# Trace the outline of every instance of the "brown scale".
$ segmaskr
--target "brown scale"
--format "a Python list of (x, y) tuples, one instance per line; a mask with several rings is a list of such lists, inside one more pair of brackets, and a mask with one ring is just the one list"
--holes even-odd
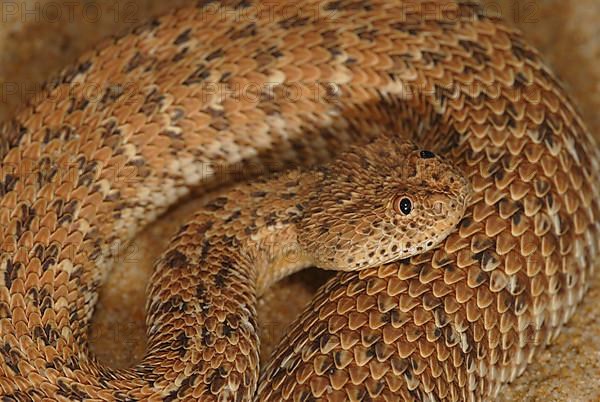
[[(495, 397), (503, 384), (515, 378), (544, 345), (552, 340), (584, 294), (598, 258), (598, 156), (595, 144), (555, 78), (519, 33), (483, 13), (474, 3), (317, 1), (306, 0), (301, 15), (289, 17), (289, 9), (300, 10), (295, 2), (270, 4), (268, 12), (258, 13), (266, 4), (233, 1), (174, 10), (85, 55), (45, 86), (45, 90), (0, 129), (2, 165), (0, 184), (0, 395), (18, 400), (127, 400), (203, 400), (215, 393), (247, 400), (258, 386), (257, 400), (324, 398), (332, 400), (399, 399), (479, 400)], [(364, 144), (385, 134), (408, 133), (432, 150), (443, 152), (466, 174), (475, 193), (459, 227), (431, 251), (392, 264), (337, 275), (325, 285), (288, 333), (259, 379), (253, 306), (256, 294), (285, 273), (308, 262), (300, 259), (291, 268), (284, 257), (262, 262), (263, 271), (250, 269), (249, 260), (276, 250), (268, 248), (255, 255), (240, 253), (241, 245), (276, 224), (290, 225), (294, 215), (311, 216), (318, 229), (303, 246), (341, 239), (356, 226), (357, 239), (390, 227), (359, 223), (370, 204), (362, 204), (356, 214), (336, 219), (327, 194), (308, 213), (297, 211), (289, 186), (277, 190), (276, 182), (257, 182), (273, 215), (255, 215), (228, 202), (203, 211), (209, 216), (185, 227), (157, 265), (148, 300), (149, 353), (139, 365), (123, 371), (100, 367), (87, 352), (87, 330), (99, 287), (109, 271), (113, 242), (123, 243), (189, 192), (281, 168), (314, 165), (328, 160), (353, 143)], [(361, 164), (350, 167), (365, 184), (367, 202), (384, 202), (361, 174)], [(257, 197), (233, 191), (227, 199), (254, 205)], [(350, 203), (362, 195), (343, 185), (338, 198)], [(333, 261), (345, 269), (365, 256), (343, 257)], [(84, 90), (97, 84), (101, 98), (88, 99)], [(296, 101), (286, 94), (286, 86), (302, 89)], [(234, 19), (246, 14), (248, 22)]]

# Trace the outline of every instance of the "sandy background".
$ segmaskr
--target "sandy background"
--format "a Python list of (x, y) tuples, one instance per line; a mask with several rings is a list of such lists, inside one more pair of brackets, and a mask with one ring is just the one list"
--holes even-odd
[[(14, 1), (2, 0), (0, 4), (0, 121), (7, 118), (17, 106), (34, 93), (41, 82), (106, 36), (120, 32), (184, 1), (134, 0), (20, 0)], [(567, 87), (592, 132), (600, 136), (600, 0), (502, 0), (485, 2), (487, 11), (502, 14), (506, 20), (522, 29), (529, 40), (539, 48)], [(123, 250), (109, 279), (103, 290), (90, 335), (92, 348), (100, 360), (114, 366), (125, 367), (134, 363), (143, 355), (145, 343), (144, 308), (144, 293), (152, 262), (181, 222), (202, 201), (195, 201), (182, 206), (140, 235), (129, 248)], [(600, 276), (598, 274), (586, 299), (554, 345), (545, 350), (516, 382), (505, 388), (500, 400), (555, 401), (600, 401), (600, 308)], [(328, 275), (319, 270), (308, 270), (281, 282), (260, 303), (259, 314), (262, 331), (263, 357), (267, 355), (278, 338), (284, 333), (287, 323), (297, 314)]]

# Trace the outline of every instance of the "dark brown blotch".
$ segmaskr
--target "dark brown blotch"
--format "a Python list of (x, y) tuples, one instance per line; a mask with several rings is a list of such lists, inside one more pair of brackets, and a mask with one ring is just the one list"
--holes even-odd
[(304, 17), (299, 15), (295, 15), (295, 16), (279, 21), (279, 26), (284, 29), (296, 28), (306, 26), (309, 22), (310, 21), (309, 17)]
[(205, 206), (206, 209), (210, 211), (217, 211), (222, 210), (225, 205), (226, 205), (228, 201), (228, 197), (218, 197), (213, 200), (207, 204)]
[(205, 58), (205, 60), (209, 62), (213, 60), (218, 58), (222, 58), (224, 55), (225, 54), (222, 48), (220, 48), (208, 54)]
[(145, 98), (143, 103), (139, 110), (140, 112), (149, 117), (156, 113), (162, 108), (165, 97), (164, 95), (160, 93), (157, 89), (153, 89)]
[(210, 76), (210, 72), (204, 64), (200, 64), (193, 73), (188, 76), (182, 83), (187, 86), (200, 83), (206, 80)]
[(188, 259), (186, 255), (177, 250), (170, 250), (165, 257), (165, 261), (166, 265), (170, 268), (185, 268), (188, 264)]
[(235, 30), (234, 29), (230, 36), (231, 40), (236, 40), (248, 37), (255, 36), (256, 36), (257, 32), (257, 28), (256, 23), (252, 22), (252, 23), (246, 25), (240, 29), (239, 30)]
[(230, 216), (225, 219), (224, 223), (228, 224), (236, 220), (241, 216), (241, 211), (239, 210), (235, 210)]
[(250, 236), (255, 234), (259, 231), (258, 230), (257, 226), (253, 223), (244, 228), (244, 233), (248, 236)]
[(189, 41), (190, 39), (191, 28), (188, 28), (180, 34), (177, 37), (174, 42), (175, 45), (180, 45), (185, 43)]
[(511, 50), (516, 59), (523, 62), (530, 61), (535, 63), (539, 62), (539, 58), (532, 48), (526, 44), (521, 36), (516, 34), (512, 34), (510, 38), (511, 44)]
[(187, 54), (189, 50), (189, 48), (188, 47), (184, 47), (179, 51), (172, 57), (172, 62), (176, 63), (184, 59), (184, 58)]
[(124, 68), (124, 73), (129, 73), (141, 65), (145, 59), (143, 55), (138, 51), (134, 55), (128, 62)]
[(165, 302), (161, 305), (159, 311), (167, 316), (171, 316), (175, 313), (184, 313), (187, 309), (187, 304), (180, 295), (172, 296)]

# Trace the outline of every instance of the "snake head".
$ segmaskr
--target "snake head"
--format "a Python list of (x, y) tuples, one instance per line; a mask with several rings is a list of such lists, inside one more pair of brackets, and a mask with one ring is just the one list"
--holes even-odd
[(397, 138), (381, 138), (363, 147), (353, 146), (333, 162), (319, 169), (317, 185), (306, 197), (307, 203), (299, 228), (298, 241), (306, 253), (311, 256), (315, 265), (322, 268), (348, 271), (368, 268), (425, 252), (434, 248), (447, 237), (463, 217), (470, 196), (471, 188), (467, 179), (452, 163), (430, 151), (421, 149), (411, 142)]

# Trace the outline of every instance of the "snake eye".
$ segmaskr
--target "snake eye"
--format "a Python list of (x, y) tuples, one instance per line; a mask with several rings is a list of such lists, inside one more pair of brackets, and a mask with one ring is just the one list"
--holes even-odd
[(412, 211), (413, 207), (412, 203), (410, 199), (406, 197), (401, 197), (396, 200), (396, 201), (394, 206), (395, 210), (405, 215), (409, 215)]
[(424, 159), (427, 159), (435, 157), (435, 154), (432, 152), (428, 150), (422, 150), (420, 153), (420, 157)]

